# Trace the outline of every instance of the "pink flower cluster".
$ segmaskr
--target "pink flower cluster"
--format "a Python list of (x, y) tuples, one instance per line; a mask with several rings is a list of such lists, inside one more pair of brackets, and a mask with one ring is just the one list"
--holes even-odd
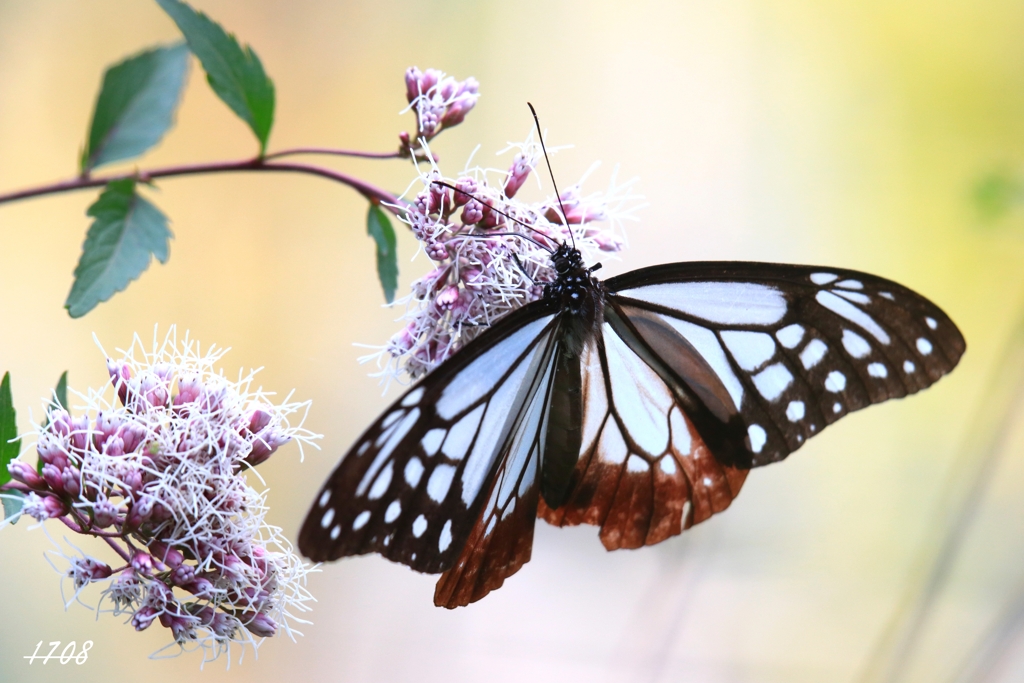
[(407, 132), (400, 133), (401, 151), (406, 155), (410, 155), (420, 139), (429, 141), (443, 130), (458, 125), (475, 105), (479, 97), (477, 80), (471, 77), (463, 81), (458, 81), (438, 70), (429, 68), (423, 71), (416, 67), (410, 67), (405, 73), (406, 93), (410, 108), (415, 112), (417, 120), (417, 133), (411, 137)]
[(100, 537), (121, 556), (117, 568), (87, 556), (70, 556), (68, 574), (78, 592), (95, 581), (108, 581), (104, 595), (115, 614), (129, 613), (134, 628), (141, 631), (158, 621), (181, 647), (197, 644), (215, 658), (234, 641), (248, 642), (289, 629), (290, 608), (304, 609), (310, 597), (303, 587), (308, 570), (276, 528), (263, 524), (264, 496), (249, 486), (243, 473), (266, 460), (283, 444), (293, 439), (308, 444), (316, 436), (288, 424), (287, 415), (306, 408), (309, 404), (272, 405), (266, 392), (251, 389), (252, 375), (234, 383), (213, 372), (213, 362), (223, 354), (212, 349), (205, 357), (197, 355), (198, 344), (187, 339), (179, 348), (170, 334), (162, 347), (146, 354), (138, 341), (121, 360), (107, 360), (115, 399), (103, 400), (104, 392), (90, 392), (86, 414), (73, 417), (61, 407), (51, 406), (45, 423), (38, 428), (36, 446), (41, 468), (16, 459), (8, 469), (26, 494), (22, 512), (38, 520), (57, 519), (78, 533)]
[[(411, 201), (402, 217), (435, 266), (428, 274), (413, 283), (405, 327), (391, 339), (381, 357), (388, 363), (384, 373), (405, 374), (414, 379), (430, 371), (497, 319), (543, 295), (544, 284), (555, 279), (549, 252), (562, 242), (573, 242), (591, 262), (597, 252), (617, 252), (624, 245), (617, 233), (618, 221), (634, 210), (637, 197), (629, 192), (629, 184), (616, 187), (613, 181), (609, 194), (582, 195), (580, 184), (568, 188), (560, 196), (567, 218), (563, 222), (558, 201), (554, 195), (536, 202), (522, 201), (519, 192), (541, 159), (541, 146), (530, 136), (525, 143), (511, 146), (518, 150), (507, 170), (500, 173), (500, 179), (492, 183), (487, 176), (495, 173), (478, 168), (448, 179), (434, 166), (420, 177), (425, 188)], [(431, 158), (425, 142), (420, 143), (424, 158)]]

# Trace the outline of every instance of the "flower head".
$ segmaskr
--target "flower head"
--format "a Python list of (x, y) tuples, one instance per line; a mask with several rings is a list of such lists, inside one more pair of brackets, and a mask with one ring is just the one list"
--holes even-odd
[(479, 98), (479, 85), (475, 78), (470, 77), (463, 81), (459, 81), (441, 71), (429, 68), (423, 71), (416, 67), (410, 67), (405, 73), (406, 95), (409, 106), (416, 114), (417, 128), (415, 135), (404, 133), (400, 136), (403, 154), (410, 154), (417, 141), (421, 139), (429, 141), (443, 130), (458, 125), (473, 108)]
[(234, 642), (250, 643), (281, 631), (290, 633), (295, 611), (305, 611), (311, 598), (304, 586), (309, 567), (296, 556), (278, 528), (265, 524), (265, 493), (250, 487), (244, 473), (267, 459), (288, 440), (310, 446), (318, 436), (290, 423), (289, 416), (299, 413), (303, 419), (309, 403), (273, 403), (271, 394), (253, 386), (254, 371), (232, 382), (214, 368), (225, 351), (213, 348), (201, 355), (198, 343), (187, 336), (179, 344), (174, 329), (148, 352), (137, 336), (129, 349), (107, 363), (111, 381), (105, 388), (87, 392), (83, 414), (73, 417), (60, 406), (48, 405), (46, 420), (34, 432), (42, 473), (33, 477), (34, 468), (19, 460), (10, 464), (11, 475), (30, 488), (22, 511), (41, 521), (56, 517), (81, 534), (101, 536), (121, 554), (117, 568), (85, 555), (64, 558), (77, 594), (90, 583), (107, 582), (99, 601), (108, 600), (114, 614), (126, 613), (138, 631), (157, 623), (168, 629), (179, 648), (202, 647), (205, 658), (216, 657)]
[[(560, 242), (573, 242), (591, 263), (598, 252), (617, 252), (623, 247), (619, 226), (638, 206), (639, 197), (631, 192), (631, 182), (618, 186), (613, 175), (608, 193), (582, 194), (580, 183), (561, 193), (561, 205), (554, 195), (533, 202), (523, 199), (520, 192), (542, 158), (542, 148), (531, 133), (523, 143), (509, 145), (504, 151), (516, 151), (508, 169), (469, 168), (453, 178), (443, 175), (435, 163), (420, 168), (421, 191), (412, 199), (401, 216), (436, 267), (412, 284), (412, 292), (406, 299), (405, 325), (375, 357), (386, 366), (381, 374), (417, 378), (430, 371), (502, 316), (543, 296), (544, 285), (556, 277), (549, 255)], [(419, 159), (433, 159), (423, 139)]]

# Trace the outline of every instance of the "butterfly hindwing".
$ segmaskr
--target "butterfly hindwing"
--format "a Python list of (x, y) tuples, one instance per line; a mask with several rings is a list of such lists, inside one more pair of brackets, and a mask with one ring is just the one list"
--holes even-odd
[[(901, 397), (927, 387), (955, 366), (966, 347), (958, 329), (939, 308), (900, 284), (862, 273), (837, 269), (759, 263), (674, 263), (632, 272), (605, 282), (609, 292), (607, 317), (617, 324), (638, 354), (650, 361), (685, 400), (689, 395), (697, 405), (690, 417), (722, 463), (749, 468), (780, 460), (826, 426), (850, 412), (887, 399)], [(692, 362), (690, 350), (695, 348), (712, 372)]]
[(362, 435), (325, 483), (299, 534), (299, 547), (308, 558), (319, 561), (374, 551), (423, 572), (442, 572), (454, 563), (474, 525), (493, 482), (494, 472), (514, 442), (521, 438), (524, 415), (533, 402), (541, 378), (550, 375), (555, 315), (543, 301), (510, 315), (403, 395)]
[(566, 502), (555, 510), (541, 501), (539, 515), (549, 523), (559, 526), (590, 524), (601, 527), (600, 539), (608, 550), (655, 544), (725, 509), (739, 492), (747, 472), (722, 465), (713, 457), (668, 384), (619, 337), (609, 323), (605, 323), (596, 342), (585, 349), (581, 360), (583, 393), (586, 397), (583, 420), (583, 447), (571, 480), (571, 491)]

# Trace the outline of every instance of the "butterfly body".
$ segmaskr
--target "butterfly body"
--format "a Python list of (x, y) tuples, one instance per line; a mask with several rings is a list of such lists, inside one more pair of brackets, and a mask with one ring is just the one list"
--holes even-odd
[(655, 544), (725, 509), (737, 495), (749, 469), (781, 460), (826, 426), (854, 410), (927, 387), (955, 366), (966, 345), (954, 324), (933, 303), (894, 282), (855, 271), (778, 264), (723, 262), (665, 264), (598, 281), (575, 249), (563, 245), (551, 256), (557, 277), (545, 286), (544, 296), (500, 320), (401, 396), (359, 439), (326, 482), (300, 531), (299, 548), (314, 561), (375, 552), (424, 572), (443, 572), (435, 594), (435, 604), (450, 607), (467, 604), (495, 589), (530, 558), (534, 522), (538, 516), (555, 525), (595, 524), (608, 550)]

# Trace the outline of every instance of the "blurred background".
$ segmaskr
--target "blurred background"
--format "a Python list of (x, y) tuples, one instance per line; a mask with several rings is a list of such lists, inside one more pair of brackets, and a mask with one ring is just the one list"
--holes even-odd
[[(479, 143), (478, 163), (506, 166), (494, 153), (531, 130), (526, 101), (537, 106), (552, 143), (575, 145), (555, 157), (555, 173), (568, 185), (598, 159), (604, 163), (584, 188), (603, 189), (616, 163), (621, 177), (636, 177), (649, 205), (628, 228), (629, 249), (601, 275), (674, 260), (725, 259), (810, 263), (855, 268), (892, 278), (928, 296), (948, 312), (968, 339), (968, 352), (954, 374), (920, 395), (855, 414), (826, 431), (784, 463), (755, 471), (729, 511), (657, 547), (605, 553), (594, 528), (554, 529), (539, 523), (532, 561), (487, 600), (452, 612), (432, 606), (434, 579), (371, 555), (326, 566), (309, 583), (318, 601), (297, 643), (276, 637), (226, 671), (223, 659), (199, 670), (199, 657), (148, 660), (169, 638), (165, 628), (143, 632), (77, 605), (64, 612), (57, 575), (43, 559), (52, 542), (24, 522), (0, 534), (0, 681), (103, 680), (128, 674), (161, 680), (198, 675), (209, 681), (507, 681), (792, 682), (1017, 681), (1024, 678), (1024, 445), (1020, 324), (1024, 305), (1024, 211), (1017, 205), (1024, 154), (1024, 4), (1007, 0), (800, 2), (790, 0), (523, 2), (196, 0), (195, 4), (255, 48), (277, 87), (278, 107), (270, 148), (317, 145), (390, 152), (414, 118), (405, 114), (403, 71), (412, 64), (479, 79), (482, 97), (465, 122), (433, 142), (443, 168), (453, 175)], [(83, 318), (72, 321), (62, 308), (88, 224), (84, 212), (97, 193), (88, 191), (0, 206), (0, 371), (10, 369), (21, 431), (65, 369), (78, 391), (107, 381), (94, 333), (108, 350), (175, 323), (207, 345), (231, 346), (223, 371), (263, 366), (262, 386), (314, 402), (306, 426), (325, 435), (322, 453), (284, 449), (260, 469), (270, 487), (271, 520), (293, 538), (313, 496), (341, 453), (396, 393), (384, 397), (353, 343), (381, 344), (397, 330), (396, 311), (383, 308), (361, 197), (341, 186), (313, 177), (261, 174), (166, 179), (150, 196), (172, 220), (171, 259)], [(143, 48), (180, 39), (175, 24), (147, 0), (0, 0), (0, 192), (73, 177), (104, 67)], [(250, 158), (257, 150), (249, 130), (212, 94), (195, 62), (175, 129), (140, 166)], [(340, 160), (336, 167), (400, 192), (414, 177), (406, 161)], [(94, 640), (87, 664), (26, 663), (36, 642)], [(400, 293), (429, 266), (408, 233), (400, 233)]]

